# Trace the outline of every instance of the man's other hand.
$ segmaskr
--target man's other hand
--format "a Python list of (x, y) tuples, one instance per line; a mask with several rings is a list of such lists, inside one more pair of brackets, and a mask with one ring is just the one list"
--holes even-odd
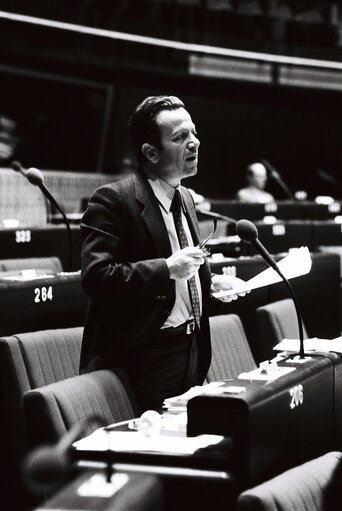
[(197, 247), (189, 246), (174, 253), (168, 258), (166, 260), (167, 265), (169, 269), (171, 279), (188, 279), (194, 275), (199, 268), (204, 262), (203, 251)]
[[(212, 276), (211, 287), (212, 292), (224, 291), (237, 288), (244, 284), (244, 281), (241, 279), (232, 275), (217, 274)], [(244, 296), (251, 291), (244, 291), (244, 292), (233, 294), (226, 296), (219, 297), (220, 300), (224, 302), (229, 302), (236, 299), (240, 296)]]

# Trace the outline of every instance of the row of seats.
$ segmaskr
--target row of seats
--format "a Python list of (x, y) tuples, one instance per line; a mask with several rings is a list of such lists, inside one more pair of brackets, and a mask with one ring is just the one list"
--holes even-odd
[[(7, 466), (2, 480), (6, 481), (5, 488), (9, 488), (20, 484), (20, 465), (29, 448), (43, 442), (55, 442), (62, 436), (76, 423), (95, 413), (103, 416), (107, 424), (135, 417), (137, 410), (132, 391), (124, 374), (110, 371), (99, 371), (84, 375), (79, 375), (79, 361), (83, 327), (74, 327), (19, 334), (0, 339), (0, 352), (1, 404), (4, 411), (4, 419), (1, 426), (3, 438), (8, 439), (3, 450), (12, 467)], [(207, 382), (234, 378), (242, 372), (254, 369), (256, 365), (240, 318), (234, 314), (210, 317), (210, 326), (212, 334), (213, 358), (207, 377)], [(291, 332), (287, 328), (293, 325), (294, 308), (291, 300), (285, 300), (276, 304), (271, 304), (271, 312), (265, 306), (262, 311), (272, 319), (276, 307), (279, 312), (273, 333), (277, 343), (284, 337), (291, 337)], [(272, 332), (272, 326), (268, 326), (268, 331)]]

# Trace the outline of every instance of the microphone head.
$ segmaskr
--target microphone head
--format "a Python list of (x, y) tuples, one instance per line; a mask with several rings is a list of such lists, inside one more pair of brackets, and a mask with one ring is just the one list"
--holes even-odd
[(23, 172), (23, 168), (19, 161), (15, 160), (11, 162), (11, 165), (12, 169), (16, 171), (17, 172)]
[(251, 243), (257, 239), (258, 237), (258, 232), (257, 228), (251, 221), (244, 219), (240, 220), (236, 223), (236, 233), (240, 238), (240, 239), (246, 243)]
[(27, 170), (26, 175), (27, 178), (31, 184), (38, 186), (42, 185), (44, 180), (42, 172), (36, 168), (35, 168), (32, 167)]
[(48, 445), (46, 445), (32, 451), (24, 460), (22, 467), (22, 472), (24, 483), (30, 491), (37, 494), (41, 494), (54, 488), (65, 476), (70, 464), (66, 453), (59, 450), (55, 447)]

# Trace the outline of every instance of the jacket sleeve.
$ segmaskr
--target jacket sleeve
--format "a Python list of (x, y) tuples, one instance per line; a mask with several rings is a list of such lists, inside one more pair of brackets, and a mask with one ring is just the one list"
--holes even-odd
[(125, 204), (118, 192), (109, 185), (105, 185), (97, 190), (90, 199), (88, 207), (82, 219), (81, 228), (84, 239), (81, 257), (82, 286), (87, 294), (94, 297), (98, 295), (102, 296), (106, 295), (115, 296), (119, 299), (134, 299), (153, 298), (157, 295), (171, 295), (171, 282), (166, 260), (162, 258), (157, 259), (135, 260), (133, 253), (131, 262), (126, 248), (132, 244), (134, 226)]

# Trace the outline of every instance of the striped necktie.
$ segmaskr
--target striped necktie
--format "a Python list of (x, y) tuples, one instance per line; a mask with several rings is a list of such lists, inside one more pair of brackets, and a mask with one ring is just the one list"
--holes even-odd
[[(182, 213), (182, 205), (180, 192), (176, 188), (171, 207), (171, 209), (173, 216), (176, 230), (180, 245), (182, 249), (190, 245), (183, 225), (181, 211)], [(197, 328), (200, 328), (200, 305), (198, 292), (196, 283), (195, 276), (192, 276), (188, 281), (188, 285), (192, 308)]]

